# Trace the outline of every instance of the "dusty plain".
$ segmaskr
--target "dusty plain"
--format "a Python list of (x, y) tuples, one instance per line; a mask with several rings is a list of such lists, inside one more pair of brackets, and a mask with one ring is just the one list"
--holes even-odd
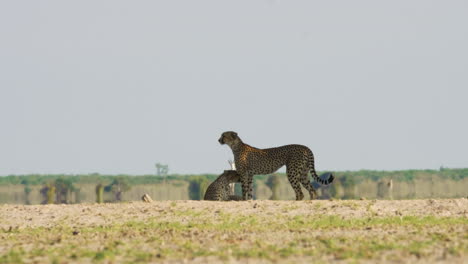
[(349, 200), (273, 201), (262, 200), (235, 202), (183, 201), (155, 201), (151, 203), (137, 202), (114, 204), (32, 205), (0, 205), (0, 263), (251, 263), (461, 263), (468, 263), (468, 198), (454, 199), (401, 200)]

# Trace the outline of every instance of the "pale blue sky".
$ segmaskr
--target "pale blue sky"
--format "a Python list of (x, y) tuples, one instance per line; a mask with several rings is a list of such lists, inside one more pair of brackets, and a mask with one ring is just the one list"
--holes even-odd
[(228, 167), (227, 160), (233, 157), (228, 147), (219, 145), (217, 140), (223, 131), (234, 129), (247, 144), (262, 148), (294, 143), (310, 146), (316, 157), (316, 169), (321, 171), (368, 169), (387, 170), (417, 168), (468, 167), (468, 105), (468, 1), (159, 1), (113, 1), (0, 1), (0, 174), (47, 173), (118, 173), (139, 174), (154, 173), (154, 162), (169, 163), (171, 173), (219, 173)]

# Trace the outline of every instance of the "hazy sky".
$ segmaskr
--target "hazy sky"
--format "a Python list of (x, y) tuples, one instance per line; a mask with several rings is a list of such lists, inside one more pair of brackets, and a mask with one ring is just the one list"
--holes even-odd
[(316, 169), (322, 171), (369, 169), (386, 170), (415, 168), (468, 167), (468, 1), (218, 1), (1, 1), (0, 9), (0, 174), (47, 173), (112, 173), (153, 174), (155, 162), (168, 164), (172, 173), (219, 173), (228, 167), (227, 160), (233, 158), (230, 149), (216, 142), (223, 131), (234, 129), (247, 144), (262, 148), (294, 143), (310, 146), (316, 157)]

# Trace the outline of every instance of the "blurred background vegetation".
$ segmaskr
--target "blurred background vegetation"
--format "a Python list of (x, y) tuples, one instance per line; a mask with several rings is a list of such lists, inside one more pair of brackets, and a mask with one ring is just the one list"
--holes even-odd
[[(213, 174), (195, 175), (168, 175), (164, 173), (157, 175), (103, 175), (95, 173), (84, 175), (20, 175), (0, 176), (0, 203), (19, 204), (76, 203), (115, 202), (139, 200), (144, 193), (148, 193), (154, 200), (201, 200), (207, 187), (218, 175)], [(450, 169), (441, 167), (440, 170), (369, 171), (369, 170), (334, 172), (335, 180), (330, 186), (321, 186), (314, 183), (318, 190), (319, 199), (358, 199), (362, 198), (371, 199), (407, 199), (430, 198), (455, 198), (468, 196), (468, 169)], [(293, 200), (295, 196), (285, 174), (278, 173), (271, 175), (259, 175), (254, 178), (254, 199)], [(236, 194), (241, 195), (240, 185), (236, 183), (235, 190)], [(305, 198), (309, 199), (307, 191), (304, 189)]]

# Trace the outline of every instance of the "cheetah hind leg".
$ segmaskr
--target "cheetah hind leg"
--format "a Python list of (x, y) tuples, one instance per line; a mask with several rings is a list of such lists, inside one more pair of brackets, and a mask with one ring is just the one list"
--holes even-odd
[(317, 198), (317, 193), (311, 182), (309, 181), (309, 177), (307, 171), (304, 174), (303, 172), (301, 179), (300, 177), (301, 183), (305, 189), (307, 189), (310, 195), (310, 199), (313, 200)]
[(302, 200), (304, 196), (302, 192), (301, 187), (299, 181), (299, 176), (289, 172), (289, 174), (287, 171), (288, 179), (292, 187), (295, 192), (296, 196), (296, 200)]

